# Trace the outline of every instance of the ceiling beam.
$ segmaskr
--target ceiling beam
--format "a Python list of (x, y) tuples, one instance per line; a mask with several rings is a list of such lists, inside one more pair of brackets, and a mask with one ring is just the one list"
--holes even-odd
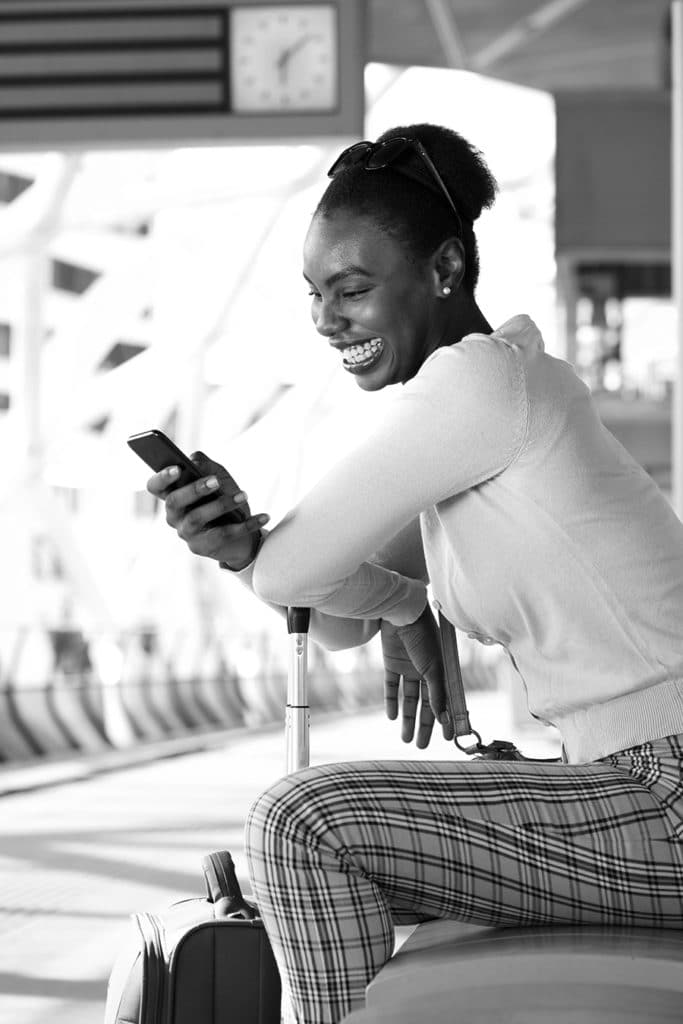
[(425, 0), (425, 5), (429, 14), (438, 39), (443, 49), (447, 64), (450, 68), (461, 69), (467, 69), (468, 63), (460, 32), (457, 25), (452, 5), (451, 0)]
[(471, 62), (473, 70), (484, 71), (518, 48), (527, 44), (562, 19), (593, 0), (549, 0), (529, 15), (522, 19), (474, 55)]

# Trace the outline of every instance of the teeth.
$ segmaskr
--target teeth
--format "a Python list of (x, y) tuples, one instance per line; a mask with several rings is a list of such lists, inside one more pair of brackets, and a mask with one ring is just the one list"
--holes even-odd
[(378, 338), (374, 338), (362, 344), (355, 345), (345, 350), (343, 358), (345, 362), (353, 364), (361, 363), (367, 361), (377, 353), (383, 347), (383, 342)]

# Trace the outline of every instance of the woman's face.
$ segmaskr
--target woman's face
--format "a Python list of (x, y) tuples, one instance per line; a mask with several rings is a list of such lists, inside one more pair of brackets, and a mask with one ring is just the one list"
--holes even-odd
[(309, 284), (312, 297), (312, 317), (317, 330), (340, 352), (344, 369), (353, 375), (361, 389), (372, 391), (410, 379), (438, 344), (435, 320), (436, 304), (428, 261), (410, 262), (402, 245), (378, 227), (372, 219), (346, 213), (340, 213), (332, 217), (314, 216), (304, 246), (304, 275)]

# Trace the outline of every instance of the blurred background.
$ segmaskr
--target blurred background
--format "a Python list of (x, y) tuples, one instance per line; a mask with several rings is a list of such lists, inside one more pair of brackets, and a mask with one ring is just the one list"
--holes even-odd
[[(596, 394), (605, 421), (666, 491), (671, 489), (671, 401), (677, 354), (670, 260), (670, 32), (668, 3), (558, 2), (472, 5), (463, 3), (354, 3), (342, 4), (340, 75), (340, 103), (353, 107), (339, 130), (334, 119), (283, 110), (265, 118), (184, 116), (182, 94), (153, 117), (144, 94), (184, 61), (207, 61), (207, 22), (188, 7), (112, 3), (2, 4), (0, 16), (0, 431), (5, 470), (0, 488), (0, 552), (5, 583), (0, 594), (0, 758), (6, 761), (133, 744), (188, 730), (269, 720), (279, 710), (284, 660), (280, 621), (213, 564), (193, 557), (164, 524), (159, 507), (144, 490), (147, 471), (125, 445), (129, 433), (160, 426), (188, 451), (200, 448), (229, 467), (256, 509), (278, 519), (347, 446), (369, 429), (391, 395), (360, 392), (312, 328), (301, 270), (302, 239), (334, 154), (351, 138), (374, 137), (388, 126), (426, 120), (456, 128), (483, 151), (501, 185), (497, 204), (478, 222), (483, 271), (477, 298), (493, 324), (525, 310), (539, 323), (549, 351), (571, 361)], [(312, 655), (328, 702), (348, 701), (348, 675), (378, 672), (377, 650)], [(508, 665), (463, 636), (463, 658), (474, 685), (497, 685)], [(378, 700), (379, 686), (361, 683), (363, 698)], [(364, 33), (343, 21), (364, 16)], [(175, 75), (176, 91), (196, 82)]]
[[(302, 241), (331, 163), (342, 147), (398, 124), (429, 121), (453, 127), (481, 149), (500, 185), (498, 201), (476, 224), (483, 266), (477, 299), (492, 324), (524, 311), (537, 321), (550, 353), (569, 361), (593, 391), (604, 421), (675, 504), (678, 323), (672, 291), (672, 88), (671, 3), (664, 0), (339, 0), (335, 3), (195, 4), (178, 0), (0, 0), (0, 446), (4, 467), (0, 487), (0, 793), (21, 793), (97, 770), (196, 749), (249, 750), (282, 724), (287, 656), (283, 622), (210, 561), (194, 557), (167, 527), (159, 506), (144, 490), (148, 471), (124, 443), (130, 433), (160, 427), (186, 451), (201, 449), (227, 467), (272, 526), (343, 452), (372, 427), (393, 395), (362, 393), (312, 326), (301, 262)], [(382, 677), (378, 642), (334, 655), (310, 645), (312, 714), (337, 715), (317, 757), (387, 753), (380, 736)], [(504, 731), (541, 756), (558, 752), (557, 736), (532, 721), (505, 653), (459, 634), (465, 682), (488, 738)], [(304, 67), (311, 44), (324, 46), (327, 25), (340, 31), (329, 39), (334, 96), (241, 93), (241, 81), (267, 82), (278, 52), (294, 45)], [(0, 864), (12, 879), (35, 841), (35, 819), (15, 794), (4, 805), (17, 813)], [(264, 17), (241, 35), (232, 19), (239, 10)], [(18, 1000), (6, 1020), (35, 1020)], [(164, 896), (186, 879), (179, 873), (163, 878)], [(93, 983), (80, 997), (97, 999), (102, 983)], [(41, 854), (44, 867), (56, 850), (51, 839)], [(366, 723), (352, 739), (343, 722)], [(25, 905), (6, 896), (10, 917)], [(12, 981), (14, 994), (40, 991)], [(80, 1020), (71, 1001), (64, 1020)], [(70, 811), (81, 801), (69, 790)]]

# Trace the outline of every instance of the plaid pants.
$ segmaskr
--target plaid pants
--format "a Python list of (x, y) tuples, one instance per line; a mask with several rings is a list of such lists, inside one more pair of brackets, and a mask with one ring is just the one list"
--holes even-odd
[(537, 925), (554, 922), (682, 928), (683, 924), (683, 735), (645, 744), (591, 763), (580, 765), (480, 761), (432, 762), (373, 761), (330, 764), (307, 768), (279, 780), (255, 801), (246, 824), (246, 845), (252, 886), (279, 966), (287, 1018), (300, 1024), (332, 1024), (363, 1005), (366, 985), (393, 953), (394, 925), (440, 917), (503, 926)]

